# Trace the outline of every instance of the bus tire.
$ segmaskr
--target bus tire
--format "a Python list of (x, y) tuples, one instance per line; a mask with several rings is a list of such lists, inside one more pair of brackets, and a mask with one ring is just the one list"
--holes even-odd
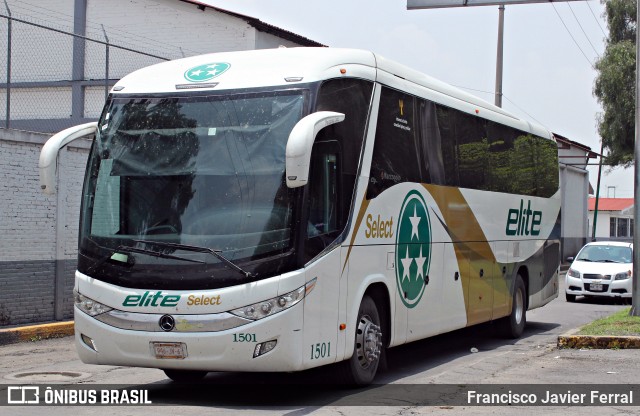
[(502, 331), (505, 337), (514, 339), (519, 338), (522, 334), (526, 325), (526, 304), (527, 294), (523, 279), (520, 274), (517, 274), (512, 297), (512, 310), (510, 315), (502, 319)]
[(188, 370), (163, 369), (165, 375), (175, 382), (182, 383), (197, 382), (204, 378), (207, 375), (208, 371)]
[(373, 380), (375, 376), (380, 363), (383, 352), (383, 345), (382, 341), (383, 337), (380, 316), (377, 306), (373, 300), (369, 295), (365, 295), (363, 298), (359, 308), (357, 321), (355, 331), (355, 337), (354, 350), (351, 358), (341, 363), (341, 381), (349, 385), (361, 386), (370, 384)]

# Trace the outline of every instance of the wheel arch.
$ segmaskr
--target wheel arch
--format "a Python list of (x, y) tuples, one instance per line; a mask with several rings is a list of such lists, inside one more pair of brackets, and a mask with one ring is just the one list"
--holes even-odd
[(343, 359), (345, 360), (350, 358), (354, 351), (355, 333), (348, 329), (356, 326), (358, 311), (363, 298), (366, 296), (370, 296), (378, 308), (378, 312), (381, 318), (381, 324), (383, 331), (383, 342), (385, 347), (390, 345), (393, 327), (391, 313), (393, 307), (389, 287), (384, 276), (380, 275), (372, 275), (363, 281), (355, 295), (348, 309), (347, 324), (347, 329), (349, 332), (349, 336), (346, 341), (345, 350)]
[(514, 282), (512, 286), (513, 290), (515, 290), (515, 279), (519, 274), (523, 280), (526, 292), (525, 301), (526, 302), (525, 306), (525, 310), (528, 310), (529, 304), (530, 289), (529, 282), (529, 271), (526, 265), (521, 265), (517, 270), (516, 274), (514, 277)]
[(363, 296), (368, 295), (371, 297), (376, 305), (381, 321), (381, 325), (383, 333), (383, 346), (387, 347), (390, 345), (392, 325), (391, 312), (391, 302), (388, 288), (384, 282), (377, 282), (368, 286)]

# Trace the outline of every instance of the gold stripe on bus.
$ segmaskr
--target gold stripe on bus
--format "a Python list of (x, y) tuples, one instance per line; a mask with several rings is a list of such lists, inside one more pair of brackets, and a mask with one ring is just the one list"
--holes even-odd
[(366, 199), (366, 192), (357, 215), (354, 228), (348, 248), (347, 254), (343, 266), (342, 272), (343, 274), (350, 256), (351, 251), (356, 237), (363, 219), (368, 207), (370, 201)]
[(444, 226), (451, 238), (456, 256), (464, 293), (467, 317), (467, 326), (497, 317), (494, 312), (503, 317), (506, 310), (510, 310), (511, 298), (506, 279), (502, 274), (502, 266), (496, 263), (496, 258), (486, 237), (476, 217), (458, 188), (440, 186), (427, 184), (423, 184), (426, 190), (431, 194), (443, 216)]

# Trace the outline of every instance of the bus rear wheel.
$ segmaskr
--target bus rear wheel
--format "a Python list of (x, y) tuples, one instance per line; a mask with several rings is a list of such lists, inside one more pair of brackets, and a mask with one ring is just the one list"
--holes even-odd
[(510, 315), (502, 319), (502, 332), (506, 338), (519, 338), (522, 334), (526, 325), (526, 311), (527, 307), (526, 303), (527, 295), (526, 288), (523, 280), (520, 274), (517, 274), (513, 292), (512, 305), (512, 310)]
[(373, 299), (366, 294), (363, 298), (359, 308), (356, 329), (354, 351), (351, 358), (341, 363), (342, 381), (350, 385), (365, 385), (370, 384), (373, 380), (380, 364), (380, 360), (383, 353), (383, 345), (382, 341), (383, 337), (379, 312)]
[(196, 382), (201, 380), (207, 375), (208, 371), (188, 370), (163, 369), (165, 375), (175, 382), (182, 383)]

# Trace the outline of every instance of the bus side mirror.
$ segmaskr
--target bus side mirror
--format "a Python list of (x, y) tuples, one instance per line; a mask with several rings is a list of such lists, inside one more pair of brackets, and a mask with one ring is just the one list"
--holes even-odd
[(50, 195), (55, 194), (56, 190), (55, 186), (56, 182), (57, 159), (59, 151), (66, 145), (75, 140), (86, 136), (95, 135), (97, 128), (97, 121), (85, 124), (74, 126), (57, 133), (47, 140), (42, 149), (40, 155), (39, 162), (40, 182), (42, 191), (46, 194)]
[(325, 111), (321, 111), (306, 116), (299, 121), (294, 127), (289, 136), (286, 147), (286, 183), (288, 188), (294, 188), (306, 185), (308, 181), (311, 153), (314, 141), (316, 136), (321, 129), (344, 120), (345, 115), (341, 113)]

